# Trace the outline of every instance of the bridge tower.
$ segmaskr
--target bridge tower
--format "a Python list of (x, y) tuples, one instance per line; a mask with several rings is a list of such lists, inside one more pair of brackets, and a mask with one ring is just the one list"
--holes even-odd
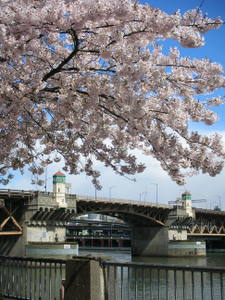
[(191, 194), (190, 192), (186, 191), (182, 194), (182, 205), (186, 213), (189, 217), (193, 217), (192, 203)]
[(55, 200), (59, 207), (67, 207), (66, 198), (66, 186), (65, 177), (66, 177), (62, 172), (58, 171), (53, 176), (53, 192)]

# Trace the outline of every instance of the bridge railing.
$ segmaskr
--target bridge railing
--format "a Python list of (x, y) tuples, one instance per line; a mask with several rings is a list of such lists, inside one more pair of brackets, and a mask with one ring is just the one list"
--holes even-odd
[(26, 195), (31, 196), (35, 194), (35, 191), (33, 190), (25, 190), (9, 189), (0, 189), (0, 195), (17, 195), (21, 194), (22, 195)]
[[(160, 204), (155, 202), (136, 200), (131, 200), (118, 198), (96, 197), (91, 196), (87, 195), (67, 194), (67, 200), (70, 204), (77, 200), (96, 201), (94, 200), (105, 202), (111, 202), (128, 204), (135, 205), (152, 206), (162, 208), (174, 209), (172, 205), (164, 204)], [(17, 196), (21, 195), (21, 197), (28, 196), (32, 197), (33, 196), (38, 194), (43, 195), (47, 197), (51, 196), (54, 194), (52, 192), (44, 191), (27, 190), (7, 189), (0, 189), (0, 196), (11, 195)], [(192, 206), (194, 207), (197, 213), (206, 214), (212, 214), (225, 216), (225, 212), (223, 211), (217, 211), (210, 209), (196, 207)]]
[(162, 208), (166, 208), (170, 209), (174, 207), (173, 206), (165, 204), (161, 204), (153, 202), (144, 201), (138, 200), (140, 201), (134, 200), (123, 199), (117, 198), (97, 197), (97, 198), (89, 196), (79, 195), (77, 195), (77, 200), (95, 201), (104, 202), (110, 202), (124, 204), (136, 205), (141, 206), (139, 205), (148, 206), (152, 206)]
[(65, 278), (65, 267), (66, 261), (61, 259), (28, 258), (22, 257), (14, 257), (0, 256), (0, 299), (1, 297), (12, 299), (35, 300), (61, 300), (61, 290), (62, 282)]
[(107, 285), (107, 300), (142, 300), (146, 299), (151, 300), (169, 300), (167, 299), (180, 300), (199, 299), (206, 300), (225, 300), (225, 268), (215, 267), (209, 267), (179, 266), (154, 264), (132, 263), (105, 262), (104, 265), (106, 269)]
[[(147, 201), (122, 199), (123, 198), (116, 198), (98, 197), (94, 197), (86, 195), (68, 194), (67, 195), (67, 200), (70, 204), (71, 200), (73, 202), (77, 200), (95, 201), (104, 202), (122, 203), (125, 204), (136, 205), (141, 206), (139, 205), (148, 206), (152, 206), (162, 208), (166, 208), (170, 209), (174, 207), (173, 206), (165, 204), (161, 204), (153, 202)], [(51, 196), (54, 193), (50, 192), (42, 191), (26, 190), (6, 189), (0, 189), (0, 196), (7, 195), (21, 195), (21, 197), (26, 196), (33, 196), (38, 194), (47, 197)]]

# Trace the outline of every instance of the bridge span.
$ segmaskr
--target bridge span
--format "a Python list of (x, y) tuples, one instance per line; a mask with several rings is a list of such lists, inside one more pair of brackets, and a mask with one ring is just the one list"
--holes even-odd
[(0, 251), (2, 255), (23, 255), (26, 243), (34, 241), (54, 241), (56, 236), (60, 241), (64, 239), (65, 235), (65, 225), (73, 218), (87, 214), (96, 213), (117, 217), (132, 226), (133, 231), (132, 240), (132, 251), (134, 255), (168, 255), (168, 245), (170, 240), (183, 240), (186, 233), (186, 238), (195, 238), (207, 236), (225, 236), (225, 212), (202, 209), (196, 208), (192, 208), (191, 215), (187, 213), (187, 209), (181, 206), (174, 206), (131, 200), (88, 197), (71, 194), (64, 194), (65, 200), (62, 202), (57, 201), (56, 193), (33, 191), (10, 190), (2, 189), (0, 192)]

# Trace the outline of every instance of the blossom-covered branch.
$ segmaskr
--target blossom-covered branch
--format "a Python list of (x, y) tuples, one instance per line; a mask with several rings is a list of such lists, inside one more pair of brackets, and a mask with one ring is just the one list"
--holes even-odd
[[(183, 15), (178, 11), (171, 15), (150, 6), (134, 3), (130, 0), (45, 0), (39, 1), (9, 0), (0, 2), (0, 142), (0, 181), (6, 183), (11, 179), (10, 170), (23, 170), (28, 164), (32, 174), (40, 175), (48, 164), (59, 161), (63, 156), (65, 164), (64, 169), (72, 174), (84, 172), (93, 179), (93, 183), (100, 189), (98, 178), (100, 174), (94, 167), (94, 161), (99, 160), (121, 175), (132, 174), (143, 171), (144, 167), (131, 152), (135, 149), (139, 149), (159, 160), (163, 169), (179, 184), (183, 184), (186, 174), (201, 171), (214, 176), (221, 171), (225, 155), (219, 135), (215, 134), (210, 137), (202, 136), (196, 132), (191, 132), (188, 127), (189, 121), (202, 121), (209, 126), (218, 119), (210, 107), (222, 104), (224, 98), (213, 96), (214, 91), (225, 86), (225, 81), (222, 66), (207, 59), (193, 59), (181, 56), (178, 48), (172, 48), (166, 55), (163, 49), (163, 41), (167, 39), (175, 39), (184, 47), (198, 48), (204, 44), (203, 34), (209, 30), (218, 28), (224, 22), (218, 18), (213, 20), (203, 15), (199, 9), (190, 10)], [(203, 101), (198, 100), (198, 95), (207, 94), (208, 98)]]

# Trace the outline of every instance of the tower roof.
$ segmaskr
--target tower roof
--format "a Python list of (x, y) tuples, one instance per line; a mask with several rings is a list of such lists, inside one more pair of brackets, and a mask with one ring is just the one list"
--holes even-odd
[(57, 171), (53, 176), (53, 177), (56, 176), (61, 176), (65, 177), (65, 174), (60, 171)]
[(191, 193), (187, 191), (186, 190), (183, 194), (182, 192), (182, 200), (191, 200)]
[(186, 192), (181, 193), (185, 195), (186, 194), (190, 195), (191, 193), (188, 191), (184, 191)]

